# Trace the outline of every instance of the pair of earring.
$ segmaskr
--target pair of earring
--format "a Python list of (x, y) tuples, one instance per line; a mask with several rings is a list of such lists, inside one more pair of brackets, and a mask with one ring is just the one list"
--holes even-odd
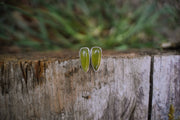
[(92, 47), (91, 50), (91, 52), (88, 47), (82, 47), (79, 52), (80, 62), (81, 60), (81, 65), (82, 69), (86, 72), (89, 70), (90, 62), (92, 66), (94, 71), (97, 72), (99, 69), (101, 63), (102, 49), (99, 47)]

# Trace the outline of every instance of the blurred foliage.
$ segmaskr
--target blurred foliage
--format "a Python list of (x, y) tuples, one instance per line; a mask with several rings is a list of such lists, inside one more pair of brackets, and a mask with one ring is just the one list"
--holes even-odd
[[(32, 48), (36, 50), (57, 49), (65, 48), (78, 49), (83, 46), (91, 47), (94, 46), (100, 46), (105, 49), (109, 49), (124, 50), (130, 48), (159, 48), (160, 43), (167, 39), (156, 30), (162, 27), (161, 26), (175, 23), (175, 19), (177, 15), (176, 11), (170, 6), (166, 5), (159, 9), (156, 2), (143, 2), (139, 7), (135, 8), (126, 2), (120, 5), (116, 0), (79, 0), (57, 1), (51, 2), (39, 0), (32, 0), (33, 6), (21, 5), (15, 5), (4, 3), (0, 3), (0, 8), (3, 14), (1, 15), (0, 22), (0, 40), (1, 40), (12, 45), (16, 45), (22, 47)], [(168, 16), (165, 21), (160, 19), (162, 15)]]

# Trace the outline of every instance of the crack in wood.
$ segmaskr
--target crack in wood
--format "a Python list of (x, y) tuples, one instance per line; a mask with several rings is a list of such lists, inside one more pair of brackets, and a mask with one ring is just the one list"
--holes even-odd
[(0, 64), (2, 65), (0, 67), (1, 73), (0, 72), (1, 75), (0, 80), (1, 92), (3, 96), (4, 94), (4, 84), (3, 80), (4, 70), (4, 62)]
[(38, 86), (39, 85), (42, 84), (44, 76), (42, 75), (45, 74), (46, 67), (44, 66), (46, 66), (45, 62), (41, 61), (37, 61), (36, 63), (35, 61), (35, 74), (37, 81)]
[(154, 70), (153, 72), (154, 68), (154, 56), (151, 56), (150, 70), (150, 82), (149, 86), (150, 84), (149, 94), (149, 98), (148, 111), (148, 120), (151, 120), (152, 110), (152, 106), (153, 92), (153, 74)]

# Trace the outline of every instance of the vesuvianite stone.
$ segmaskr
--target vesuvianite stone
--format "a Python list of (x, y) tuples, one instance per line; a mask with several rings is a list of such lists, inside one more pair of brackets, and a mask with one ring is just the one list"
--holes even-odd
[(102, 51), (100, 47), (95, 47), (91, 49), (91, 62), (92, 66), (96, 72), (98, 70), (100, 66), (101, 60)]
[(80, 57), (82, 69), (86, 72), (89, 70), (90, 58), (90, 56), (89, 49), (85, 47), (86, 48), (81, 48), (80, 53)]

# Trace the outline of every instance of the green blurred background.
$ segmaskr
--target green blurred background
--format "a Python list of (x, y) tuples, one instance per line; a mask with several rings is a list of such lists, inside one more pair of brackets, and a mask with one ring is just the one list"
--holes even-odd
[(0, 2), (0, 11), (1, 15), (0, 20), (0, 52), (15, 52), (38, 51), (43, 51), (67, 49), (79, 50), (79, 48), (85, 46), (90, 47), (95, 46), (99, 46), (104, 49), (125, 50), (133, 48), (137, 49), (148, 48), (157, 48), (161, 49), (161, 44), (168, 41), (178, 41), (179, 37), (178, 36), (180, 32), (179, 15), (179, 7), (173, 6), (178, 3), (173, 4), (169, 3), (162, 3), (161, 1), (129, 0), (66, 0), (16, 0), (9, 1), (5, 0)]

